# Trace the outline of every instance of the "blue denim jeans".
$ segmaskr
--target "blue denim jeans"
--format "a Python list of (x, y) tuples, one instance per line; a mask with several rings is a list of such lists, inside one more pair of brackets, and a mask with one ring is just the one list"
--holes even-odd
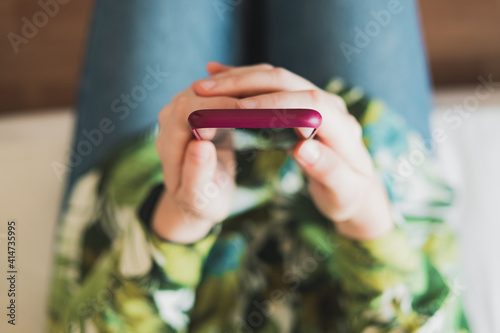
[(266, 62), (289, 69), (323, 87), (333, 76), (343, 77), (347, 83), (361, 87), (370, 96), (384, 100), (389, 106), (399, 112), (426, 137), (428, 133), (428, 117), (431, 105), (430, 90), (426, 62), (419, 29), (417, 10), (414, 2), (401, 0), (321, 0), (311, 1), (287, 0), (207, 0), (174, 1), (96, 0), (77, 106), (77, 122), (70, 162), (69, 187), (77, 177), (156, 122), (159, 111), (176, 94), (195, 80), (206, 77), (205, 66), (211, 60), (237, 65), (259, 62)]

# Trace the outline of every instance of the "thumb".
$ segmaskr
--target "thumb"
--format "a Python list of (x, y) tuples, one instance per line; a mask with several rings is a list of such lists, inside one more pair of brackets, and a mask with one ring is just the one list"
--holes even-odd
[(343, 159), (330, 148), (319, 141), (310, 139), (300, 142), (295, 149), (294, 154), (296, 160), (308, 176), (326, 187), (330, 190), (335, 192), (340, 191), (345, 191), (352, 187), (351, 185), (357, 182), (358, 175), (347, 165)]
[(206, 207), (210, 195), (204, 192), (210, 192), (210, 188), (213, 184), (213, 176), (216, 170), (217, 164), (217, 159), (215, 147), (212, 142), (201, 140), (192, 140), (187, 147), (182, 169), (181, 181), (179, 194), (181, 198), (178, 198), (186, 205), (199, 211)]

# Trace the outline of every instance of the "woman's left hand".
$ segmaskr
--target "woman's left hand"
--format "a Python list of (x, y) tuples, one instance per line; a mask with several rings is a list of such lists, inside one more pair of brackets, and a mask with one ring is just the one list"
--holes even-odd
[(314, 140), (303, 140), (298, 144), (293, 153), (294, 158), (307, 175), (309, 192), (316, 206), (322, 214), (334, 222), (338, 232), (354, 239), (372, 239), (380, 237), (389, 232), (394, 226), (390, 210), (390, 205), (386, 192), (378, 178), (369, 154), (362, 140), (362, 128), (353, 116), (349, 114), (343, 101), (340, 97), (322, 90), (303, 78), (284, 69), (265, 64), (243, 67), (231, 67), (211, 62), (206, 67), (212, 77), (194, 82), (192, 88), (199, 96), (228, 96), (242, 98), (237, 102), (240, 109), (257, 108), (307, 108), (314, 109), (321, 113), (323, 120)]

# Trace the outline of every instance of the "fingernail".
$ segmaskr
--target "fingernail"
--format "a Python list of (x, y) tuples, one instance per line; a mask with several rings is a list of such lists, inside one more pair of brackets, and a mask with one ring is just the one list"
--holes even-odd
[(304, 142), (300, 148), (298, 152), (299, 158), (304, 161), (310, 164), (314, 163), (319, 159), (320, 155), (320, 151), (318, 146), (317, 143), (312, 140), (307, 140), (309, 141)]
[(192, 150), (190, 151), (190, 155), (199, 162), (205, 162), (209, 159), (210, 155), (210, 151), (205, 149), (199, 149), (194, 151)]
[(212, 89), (215, 85), (217, 83), (213, 80), (202, 80), (201, 82), (200, 80), (200, 85), (201, 85), (203, 89), (208, 90)]
[(238, 103), (239, 106), (245, 108), (255, 108), (258, 104), (256, 100), (250, 99), (242, 99), (244, 100), (239, 100)]

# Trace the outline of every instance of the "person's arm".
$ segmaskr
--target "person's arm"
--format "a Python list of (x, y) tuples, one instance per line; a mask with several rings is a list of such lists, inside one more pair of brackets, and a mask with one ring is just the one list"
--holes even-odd
[[(333, 93), (329, 94), (300, 77), (281, 68), (248, 68), (244, 73), (219, 64), (211, 64), (208, 68), (213, 77), (193, 84), (195, 92), (203, 96), (244, 96), (237, 104), (241, 109), (254, 108), (304, 107), (317, 110), (323, 115), (323, 122), (318, 132), (317, 140), (305, 140), (294, 150), (294, 157), (307, 176), (309, 193), (316, 208), (336, 229), (334, 236), (336, 240), (332, 257), (332, 277), (339, 280), (343, 300), (346, 307), (346, 316), (352, 331), (362, 331), (369, 328), (379, 331), (407, 328), (411, 331), (424, 326), (441, 325), (440, 315), (452, 323), (456, 318), (454, 314), (444, 313), (450, 306), (444, 300), (450, 292), (441, 272), (436, 268), (437, 260), (428, 250), (430, 240), (447, 228), (436, 228), (436, 222), (442, 223), (442, 218), (428, 214), (448, 203), (450, 190), (438, 180), (428, 166), (424, 166), (416, 173), (399, 184), (400, 178), (397, 173), (399, 158), (414, 148), (407, 144), (413, 133), (407, 132), (397, 114), (387, 113), (382, 104), (364, 99), (360, 90), (346, 90), (339, 81), (333, 82), (326, 88)], [(402, 230), (414, 229), (409, 239)], [(419, 221), (424, 223), (413, 224), (409, 221)]]
[[(440, 309), (442, 313), (449, 291), (448, 286), (438, 271), (422, 253), (411, 246), (405, 234), (400, 229), (395, 229), (388, 234), (374, 240), (360, 241), (354, 240), (341, 236), (334, 237), (335, 246), (332, 262), (332, 268), (333, 274), (339, 281), (342, 293), (338, 296), (344, 308), (349, 329), (355, 332), (373, 328), (375, 332), (383, 332), (390, 328), (395, 330), (400, 329), (411, 332), (425, 326), (432, 326), (429, 321), (434, 321)], [(436, 324), (444, 329), (445, 322)]]
[(145, 220), (153, 214), (156, 205), (153, 192), (163, 181), (162, 171), (153, 140), (149, 140), (129, 150), (110, 168), (94, 169), (81, 178), (75, 185), (60, 223), (50, 306), (50, 332), (69, 332), (71, 328), (84, 327), (105, 332), (123, 332), (184, 331), (188, 322), (188, 313), (194, 301), (194, 292), (200, 280), (203, 264), (218, 235), (217, 227), (191, 244), (183, 244), (162, 239), (151, 230), (150, 221)]
[[(201, 108), (236, 108), (236, 99), (227, 97), (207, 98), (197, 96), (189, 87), (178, 95), (159, 113), (159, 132), (156, 138), (124, 152), (120, 159), (112, 158), (101, 168), (92, 170), (75, 185), (60, 225), (51, 304), (51, 324), (56, 332), (69, 324), (97, 326), (99, 331), (149, 331), (166, 327), (180, 331), (185, 330), (189, 321), (188, 313), (193, 305), (195, 289), (200, 280), (203, 264), (218, 235), (218, 224), (229, 215), (234, 189), (234, 154), (217, 151), (211, 142), (195, 140), (187, 124), (188, 113)], [(213, 196), (205, 191), (218, 187), (218, 195)], [(164, 183), (164, 191), (158, 191), (157, 185)]]
[[(391, 199), (393, 214), (397, 227), (387, 235), (373, 240), (353, 240), (334, 233), (335, 249), (332, 262), (332, 269), (335, 276), (339, 277), (344, 293), (342, 297), (346, 305), (349, 324), (354, 332), (370, 328), (375, 332), (401, 328), (410, 331), (468, 332), (468, 328), (463, 313), (459, 290), (455, 290), (457, 285), (455, 247), (451, 230), (445, 223), (446, 213), (452, 202), (452, 192), (440, 176), (431, 151), (427, 151), (423, 140), (417, 132), (406, 125), (401, 116), (387, 109), (383, 103), (368, 99), (355, 89), (346, 89), (339, 80), (331, 82), (327, 89), (343, 98), (352, 114), (358, 118), (363, 127), (363, 137)], [(424, 159), (419, 165), (406, 165), (416, 153)]]

